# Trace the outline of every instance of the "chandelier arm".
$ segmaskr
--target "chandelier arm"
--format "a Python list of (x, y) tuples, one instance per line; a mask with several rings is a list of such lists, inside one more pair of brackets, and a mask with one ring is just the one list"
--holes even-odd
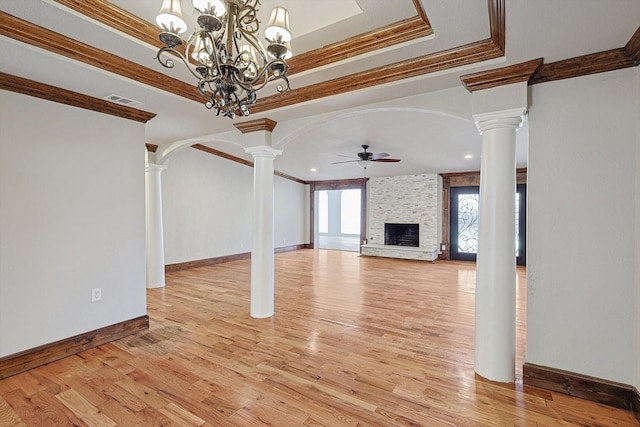
[[(254, 91), (258, 91), (265, 87), (269, 83), (279, 80), (285, 80), (286, 86), (279, 87), (280, 85), (275, 89), (280, 93), (286, 92), (290, 90), (290, 86), (289, 81), (287, 77), (283, 75), (280, 76), (268, 76), (268, 78), (259, 85), (253, 85), (252, 88)], [(243, 89), (247, 90), (247, 87), (243, 86), (239, 81), (238, 85), (242, 87)]]
[(160, 64), (167, 68), (174, 68), (175, 63), (172, 59), (168, 57), (165, 59), (161, 58), (161, 55), (165, 53), (171, 53), (178, 57), (185, 65), (189, 72), (195, 77), (200, 80), (203, 77), (195, 71), (192, 66), (187, 59), (178, 51), (173, 48), (167, 47), (162, 47), (159, 51), (156, 57)]
[(281, 93), (283, 93), (291, 90), (289, 80), (286, 76), (287, 75), (281, 75), (280, 78), (286, 82), (286, 87), (281, 87), (279, 84), (276, 88), (277, 91)]
[[(258, 38), (254, 35), (257, 34), (259, 30), (259, 26), (260, 22), (257, 18), (257, 5), (260, 3), (257, 0), (254, 4), (246, 3), (237, 9), (237, 13), (235, 19), (237, 28), (241, 30), (244, 34), (248, 33), (252, 35), (254, 38)], [(252, 26), (255, 25), (255, 28)]]
[[(278, 60), (273, 60), (264, 66), (260, 72), (250, 84), (253, 90), (257, 91), (265, 87), (270, 82), (280, 79), (286, 81), (286, 86), (282, 90), (278, 89), (278, 92), (285, 92), (291, 89), (288, 78), (285, 76), (288, 70), (288, 66), (284, 60)], [(267, 73), (274, 68), (279, 68), (279, 75), (270, 75)], [(242, 82), (238, 82), (246, 91), (247, 87)]]

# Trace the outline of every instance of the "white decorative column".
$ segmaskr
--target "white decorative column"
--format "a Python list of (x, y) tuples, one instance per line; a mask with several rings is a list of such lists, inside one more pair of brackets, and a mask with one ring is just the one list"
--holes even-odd
[(515, 154), (516, 129), (522, 124), (522, 111), (507, 111), (475, 116), (482, 139), (480, 182), (479, 226), (476, 287), (476, 299), (475, 370), (479, 375), (495, 381), (510, 382), (515, 381), (516, 319), (516, 301), (515, 297), (516, 277), (515, 218), (516, 169)]
[(516, 188), (516, 163), (515, 159), (516, 131), (522, 125), (527, 109), (528, 97), (527, 82), (542, 63), (542, 58), (527, 62), (484, 72), (462, 76), (461, 80), (467, 89), (472, 92), (472, 105), (473, 117), (482, 136), (479, 209), (479, 226), (476, 283), (475, 326), (475, 373), (493, 381), (510, 382), (515, 381), (516, 325), (516, 298), (515, 198)]
[(243, 143), (246, 152), (251, 154), (254, 160), (252, 235), (251, 270), (251, 295), (250, 316), (256, 318), (265, 318), (273, 316), (274, 311), (274, 158), (282, 152), (271, 147), (271, 132), (277, 123), (267, 119), (261, 119), (234, 125), (243, 133)]
[(164, 245), (163, 240), (162, 207), (161, 173), (167, 166), (147, 162), (145, 169), (145, 188), (146, 240), (146, 257), (147, 265), (146, 272), (147, 288), (156, 288), (165, 286)]

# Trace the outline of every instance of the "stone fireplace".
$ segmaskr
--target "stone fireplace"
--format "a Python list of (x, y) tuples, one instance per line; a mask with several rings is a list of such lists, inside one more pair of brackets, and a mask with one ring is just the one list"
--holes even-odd
[(365, 244), (361, 245), (361, 254), (367, 256), (375, 256), (421, 260), (437, 260), (441, 240), (442, 218), (442, 178), (436, 174), (417, 175), (382, 177), (371, 177), (368, 183), (368, 231)]

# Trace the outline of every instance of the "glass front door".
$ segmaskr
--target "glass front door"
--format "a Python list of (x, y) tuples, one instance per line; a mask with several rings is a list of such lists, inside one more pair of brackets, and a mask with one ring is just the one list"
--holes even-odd
[[(450, 189), (450, 237), (451, 241), (450, 258), (456, 260), (462, 260), (475, 261), (477, 254), (479, 222), (479, 186), (470, 186), (468, 187), (454, 187)], [(515, 217), (516, 253), (516, 260), (518, 265), (526, 265), (526, 185), (518, 185), (516, 195)]]

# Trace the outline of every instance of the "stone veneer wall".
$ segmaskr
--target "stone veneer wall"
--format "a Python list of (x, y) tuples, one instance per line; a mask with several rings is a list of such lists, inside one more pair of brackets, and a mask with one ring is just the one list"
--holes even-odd
[(441, 240), (442, 214), (442, 178), (436, 174), (383, 177), (370, 178), (368, 193), (368, 243), (384, 245), (384, 223), (419, 223), (419, 248), (438, 251)]

